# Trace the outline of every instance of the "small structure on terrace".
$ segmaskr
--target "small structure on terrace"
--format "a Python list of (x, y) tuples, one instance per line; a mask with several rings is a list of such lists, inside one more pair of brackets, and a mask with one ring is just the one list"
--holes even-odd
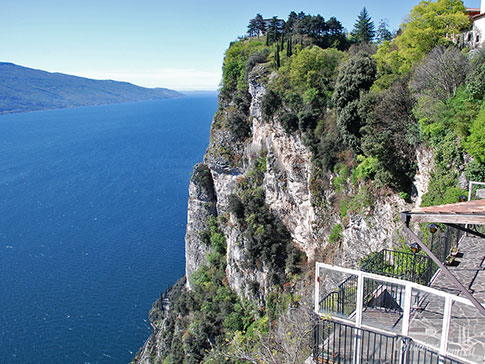
[[(410, 239), (410, 251), (389, 250), (385, 249), (373, 255), (357, 270), (320, 263), (316, 263), (315, 288), (315, 311), (317, 318), (314, 328), (313, 360), (317, 363), (334, 363), (357, 364), (363, 363), (396, 364), (485, 364), (485, 199), (473, 200), (485, 191), (476, 191), (483, 183), (471, 182), (468, 202), (414, 209), (401, 214), (405, 224), (405, 230)], [(410, 229), (411, 222), (431, 223), (421, 238)]]

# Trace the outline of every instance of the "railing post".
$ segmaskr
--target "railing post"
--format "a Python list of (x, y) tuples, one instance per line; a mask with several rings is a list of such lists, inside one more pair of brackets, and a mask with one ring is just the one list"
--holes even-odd
[(412, 290), (412, 286), (408, 284), (405, 284), (405, 293), (404, 302), (403, 313), (402, 326), (402, 330), (401, 334), (407, 337), (409, 332), (410, 311), (411, 309)]
[(452, 302), (451, 299), (448, 295), (445, 299), (444, 315), (442, 325), (442, 331), (440, 347), (440, 355), (445, 356), (447, 352), (449, 335), (452, 306)]
[(319, 297), (320, 295), (319, 290), (319, 265), (317, 261), (315, 269), (315, 305), (314, 309), (317, 314), (320, 312), (319, 307)]
[(354, 364), (360, 364), (361, 358), (361, 349), (362, 341), (361, 343), (362, 334), (361, 330), (362, 322), (363, 298), (364, 280), (363, 276), (359, 271), (357, 284), (356, 305), (356, 332), (354, 346), (355, 351), (354, 360)]
[(399, 360), (399, 364), (407, 364), (408, 362), (408, 357), (410, 346), (410, 339), (406, 337), (401, 337), (401, 354)]

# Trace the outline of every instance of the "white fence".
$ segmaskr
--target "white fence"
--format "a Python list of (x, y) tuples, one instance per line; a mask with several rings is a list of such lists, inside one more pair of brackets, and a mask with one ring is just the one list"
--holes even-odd
[(325, 318), (352, 325), (358, 328), (370, 329), (392, 335), (399, 334), (435, 351), (443, 356), (453, 357), (465, 363), (485, 364), (485, 342), (477, 351), (476, 347), (485, 341), (485, 319), (468, 299), (432, 288), (407, 281), (316, 262), (315, 287), (315, 312)]

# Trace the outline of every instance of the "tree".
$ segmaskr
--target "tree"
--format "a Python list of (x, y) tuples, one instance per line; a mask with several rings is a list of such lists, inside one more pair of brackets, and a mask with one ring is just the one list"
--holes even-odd
[(250, 37), (252, 37), (258, 35), (259, 35), (258, 26), (257, 28), (257, 23), (256, 19), (251, 19), (248, 26), (248, 32), (247, 32)]
[(485, 50), (482, 48), (480, 48), (471, 61), (471, 72), (467, 75), (466, 84), (466, 89), (475, 100), (481, 100), (485, 95)]
[(380, 74), (388, 74), (392, 73), (398, 75), (409, 73), (413, 66), (424, 58), (432, 49), (438, 45), (448, 45), (452, 43), (455, 36), (459, 34), (470, 25), (468, 17), (465, 12), (465, 8), (461, 0), (437, 0), (436, 2), (432, 1), (422, 1), (412, 9), (410, 14), (407, 19), (401, 26), (401, 34), (396, 37), (392, 42), (384, 42), (379, 48), (376, 57)]
[(422, 63), (417, 67), (412, 81), (412, 85), (418, 96), (428, 96), (437, 101), (444, 101), (450, 97), (455, 96), (459, 86), (464, 83), (470, 67), (468, 59), (457, 49), (453, 47), (445, 48), (440, 45), (433, 49)]
[(381, 19), (376, 33), (376, 39), (377, 43), (381, 44), (385, 41), (391, 41), (393, 37), (391, 32), (389, 29), (388, 25), (387, 20), (383, 19)]
[(226, 355), (226, 357), (240, 361), (258, 364), (262, 363), (273, 364), (290, 364), (303, 363), (310, 353), (311, 343), (313, 330), (315, 323), (315, 319), (308, 307), (311, 303), (304, 302), (301, 306), (288, 308), (276, 321), (269, 325), (265, 322), (265, 326), (254, 330), (252, 334), (243, 336), (240, 332), (236, 334)]
[(285, 25), (285, 31), (288, 35), (289, 34), (293, 33), (296, 22), (298, 18), (297, 14), (293, 11), (288, 15), (288, 18)]
[(368, 94), (362, 98), (359, 104), (359, 114), (364, 121), (361, 129), (362, 137), (362, 150), (367, 157), (375, 157), (378, 161), (376, 167), (376, 179), (400, 191), (408, 192), (411, 188), (416, 169), (415, 156), (417, 143), (419, 139), (418, 127), (413, 114), (413, 109), (415, 101), (409, 90), (407, 77), (396, 82), (387, 90), (378, 95)]
[(279, 69), (281, 65), (280, 60), (280, 46), (278, 43), (276, 48), (275, 55), (276, 68)]
[(360, 152), (360, 130), (362, 126), (362, 120), (358, 112), (359, 100), (362, 92), (370, 89), (376, 77), (376, 65), (371, 55), (361, 51), (347, 61), (342, 67), (338, 75), (333, 98), (336, 107), (337, 115), (337, 125), (345, 144), (356, 152)]
[(468, 153), (477, 158), (480, 163), (485, 164), (485, 108), (481, 108), (483, 109), (473, 123), (470, 129), (470, 135), (467, 140), (466, 147)]
[(269, 45), (274, 42), (278, 41), (283, 30), (282, 23), (282, 21), (280, 20), (275, 16), (271, 19), (270, 24), (267, 32), (267, 36), (268, 42), (267, 40), (267, 45)]
[(367, 43), (372, 42), (375, 36), (375, 28), (374, 24), (365, 7), (360, 13), (354, 26), (352, 33), (352, 35), (356, 43)]
[(265, 34), (266, 30), (266, 28), (264, 20), (261, 14), (258, 13), (255, 18), (255, 24), (258, 31), (258, 39), (260, 34)]
[(327, 22), (327, 37), (328, 47), (336, 48), (343, 51), (348, 48), (348, 40), (344, 32), (344, 28), (340, 22), (335, 17), (331, 17)]

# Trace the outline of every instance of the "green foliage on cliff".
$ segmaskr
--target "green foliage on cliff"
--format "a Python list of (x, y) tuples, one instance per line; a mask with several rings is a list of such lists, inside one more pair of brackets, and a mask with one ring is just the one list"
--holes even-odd
[(262, 185), (266, 168), (266, 159), (263, 154), (255, 163), (247, 178), (238, 183), (237, 193), (230, 197), (229, 205), (231, 213), (236, 217), (244, 237), (244, 246), (246, 250), (246, 261), (251, 270), (265, 265), (269, 272), (269, 284), (279, 286), (287, 282), (287, 275), (297, 272), (301, 254), (294, 246), (287, 228), (270, 210), (265, 201), (265, 193)]
[(207, 229), (211, 250), (207, 257), (207, 264), (199, 268), (191, 277), (191, 290), (189, 291), (182, 287), (176, 287), (176, 292), (171, 301), (171, 309), (165, 321), (164, 331), (162, 336), (165, 343), (165, 354), (171, 364), (199, 363), (205, 360), (215, 347), (222, 347), (226, 345), (226, 338), (231, 338), (237, 331), (246, 331), (259, 316), (254, 304), (240, 299), (236, 293), (230, 289), (225, 273), (226, 263), (226, 241), (217, 219), (211, 218), (208, 223)]
[(465, 8), (461, 0), (443, 0), (433, 1), (427, 0), (421, 2), (412, 9), (410, 14), (406, 20), (401, 26), (400, 33), (392, 42), (385, 41), (379, 47), (376, 57), (381, 85), (388, 85), (399, 76), (408, 74), (416, 63), (422, 60), (435, 46), (440, 45), (448, 46), (452, 44), (453, 36), (458, 35), (470, 25), (468, 17), (465, 13)]
[[(451, 36), (469, 24), (461, 1), (453, 0), (423, 1), (415, 7), (396, 38), (378, 46), (364, 43), (347, 49), (348, 40), (340, 31), (331, 42), (327, 25), (332, 23), (338, 31), (338, 21), (292, 13), (284, 24), (273, 19), (270, 30), (261, 28), (261, 18), (251, 20), (249, 31), (254, 38), (244, 38), (232, 44), (226, 53), (216, 127), (229, 131), (228, 149), (237, 143), (242, 147), (250, 135), (252, 118), (249, 114), (248, 74), (267, 87), (260, 103), (264, 122), (280, 125), (288, 135), (298, 135), (311, 153), (313, 167), (311, 185), (314, 207), (334, 210), (335, 223), (328, 233), (330, 242), (337, 248), (352, 214), (369, 214), (378, 195), (394, 191), (407, 200), (415, 199), (412, 188), (417, 166), (417, 149), (422, 146), (434, 151), (434, 164), (427, 194), (423, 198), (423, 206), (454, 202), (464, 193), (459, 182), (464, 178), (485, 181), (485, 53), (478, 52), (472, 60), (462, 50), (454, 48)], [(301, 254), (294, 246), (286, 226), (267, 204), (264, 186), (267, 166), (274, 163), (263, 152), (253, 163), (228, 201), (228, 215), (210, 220), (200, 237), (211, 248), (206, 264), (192, 275), (191, 291), (181, 290), (166, 321), (165, 340), (170, 363), (217, 363), (230, 361), (242, 353), (262, 362), (259, 350), (262, 346), (284, 340), (291, 343), (292, 336), (275, 337), (275, 328), (289, 306), (299, 301), (284, 288), (302, 267)], [(226, 243), (223, 231), (233, 228), (240, 233), (240, 247), (245, 256), (242, 269), (252, 272), (269, 272), (264, 295), (259, 281), (246, 281), (245, 292), (255, 301), (249, 301), (231, 290), (226, 275)]]
[(478, 162), (485, 164), (485, 103), (477, 117), (473, 122), (469, 130), (470, 134), (467, 138), (465, 145), (466, 150), (473, 156), (477, 159)]
[(255, 39), (233, 42), (226, 52), (224, 60), (223, 71), (223, 81), (221, 90), (221, 94), (226, 95), (243, 90), (247, 88), (246, 69), (246, 65), (250, 56), (256, 52), (262, 52), (265, 47), (263, 42)]
[(358, 111), (360, 97), (366, 91), (370, 89), (376, 77), (376, 65), (370, 54), (363, 52), (359, 52), (342, 65), (337, 80), (333, 98), (337, 113), (337, 125), (346, 145), (356, 152), (360, 151), (361, 129), (363, 125), (362, 118)]

